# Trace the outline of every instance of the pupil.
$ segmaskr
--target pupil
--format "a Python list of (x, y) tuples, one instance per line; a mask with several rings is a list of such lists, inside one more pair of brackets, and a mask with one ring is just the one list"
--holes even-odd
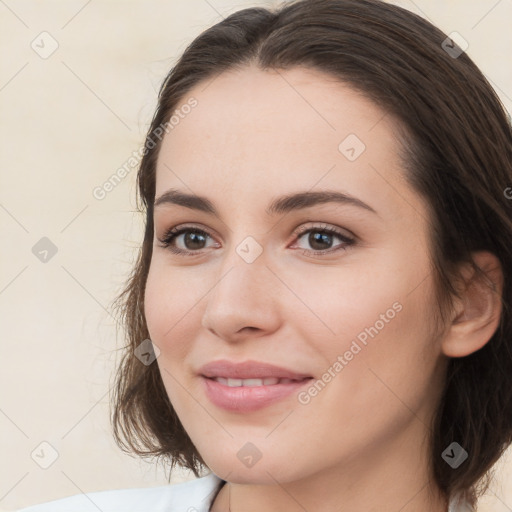
[[(204, 241), (204, 237), (202, 234), (195, 232), (190, 232), (185, 234), (185, 246), (190, 249), (199, 249), (204, 248), (200, 245), (205, 242)], [(195, 245), (193, 244), (199, 244), (199, 246)]]
[[(327, 248), (330, 248), (331, 243), (330, 239), (331, 235), (326, 233), (312, 232), (309, 236), (309, 242), (312, 248), (317, 250), (323, 250)], [(320, 242), (320, 247), (315, 248), (315, 244)], [(328, 247), (324, 244), (327, 244)]]

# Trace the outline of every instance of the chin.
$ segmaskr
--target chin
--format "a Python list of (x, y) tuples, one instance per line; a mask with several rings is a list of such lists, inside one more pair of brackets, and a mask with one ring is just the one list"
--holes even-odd
[(225, 456), (222, 460), (217, 459), (208, 461), (208, 467), (219, 477), (232, 483), (241, 484), (275, 485), (276, 481), (280, 483), (285, 483), (297, 480), (304, 477), (298, 467), (292, 468), (287, 467), (290, 462), (286, 461), (270, 460), (264, 461), (264, 455), (262, 458), (251, 467), (247, 467), (237, 458), (226, 460)]

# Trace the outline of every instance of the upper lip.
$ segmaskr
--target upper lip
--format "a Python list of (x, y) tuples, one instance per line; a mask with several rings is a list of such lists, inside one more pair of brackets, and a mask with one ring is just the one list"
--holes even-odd
[(301, 380), (305, 378), (311, 377), (311, 375), (296, 372), (264, 362), (254, 361), (247, 361), (236, 363), (226, 360), (217, 360), (206, 364), (199, 369), (200, 374), (208, 378), (213, 378), (218, 377), (244, 379), (257, 378), (263, 379), (268, 377), (281, 378), (285, 378), (295, 380)]

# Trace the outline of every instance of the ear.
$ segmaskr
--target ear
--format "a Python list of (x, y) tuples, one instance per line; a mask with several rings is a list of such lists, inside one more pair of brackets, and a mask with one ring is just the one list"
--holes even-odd
[(503, 274), (499, 259), (492, 253), (485, 251), (472, 253), (473, 260), (478, 267), (485, 273), (485, 277), (478, 274), (471, 265), (467, 264), (460, 271), (462, 283), (461, 290), (461, 299), (456, 299), (454, 312), (451, 323), (447, 328), (447, 332), (442, 342), (442, 352), (449, 357), (464, 357), (482, 348), (490, 339), (498, 328), (502, 311)]

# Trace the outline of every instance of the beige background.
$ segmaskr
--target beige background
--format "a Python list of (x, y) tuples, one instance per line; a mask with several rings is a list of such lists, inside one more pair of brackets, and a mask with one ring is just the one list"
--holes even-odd
[[(3, 263), (0, 272), (0, 309), (2, 317), (0, 426), (1, 430), (0, 510), (8, 510), (77, 493), (117, 488), (165, 485), (164, 471), (154, 465), (126, 456), (114, 445), (109, 428), (108, 393), (120, 338), (116, 340), (115, 324), (107, 308), (129, 271), (141, 234), (140, 220), (135, 213), (135, 169), (101, 201), (94, 198), (91, 191), (106, 181), (140, 146), (155, 105), (156, 92), (163, 77), (182, 50), (200, 31), (234, 10), (250, 5), (270, 5), (274, 3), (225, 0), (135, 1), (30, 1), (0, 0), (0, 33), (3, 39), (0, 72), (2, 182), (0, 204)], [(508, 0), (445, 1), (405, 0), (399, 4), (430, 19), (447, 33), (458, 31), (469, 43), (468, 52), (491, 81), (508, 109), (512, 112), (512, 29), (512, 2)], [(512, 511), (512, 456), (498, 465), (497, 481), (479, 511)], [(59, 251), (44, 264), (31, 251), (43, 236), (49, 238)], [(34, 449), (42, 461), (50, 462), (50, 449), (39, 446), (45, 440), (58, 452), (58, 459), (44, 470), (30, 457)], [(56, 40), (59, 46), (51, 56), (44, 55)], [(192, 477), (184, 473), (174, 481)]]

